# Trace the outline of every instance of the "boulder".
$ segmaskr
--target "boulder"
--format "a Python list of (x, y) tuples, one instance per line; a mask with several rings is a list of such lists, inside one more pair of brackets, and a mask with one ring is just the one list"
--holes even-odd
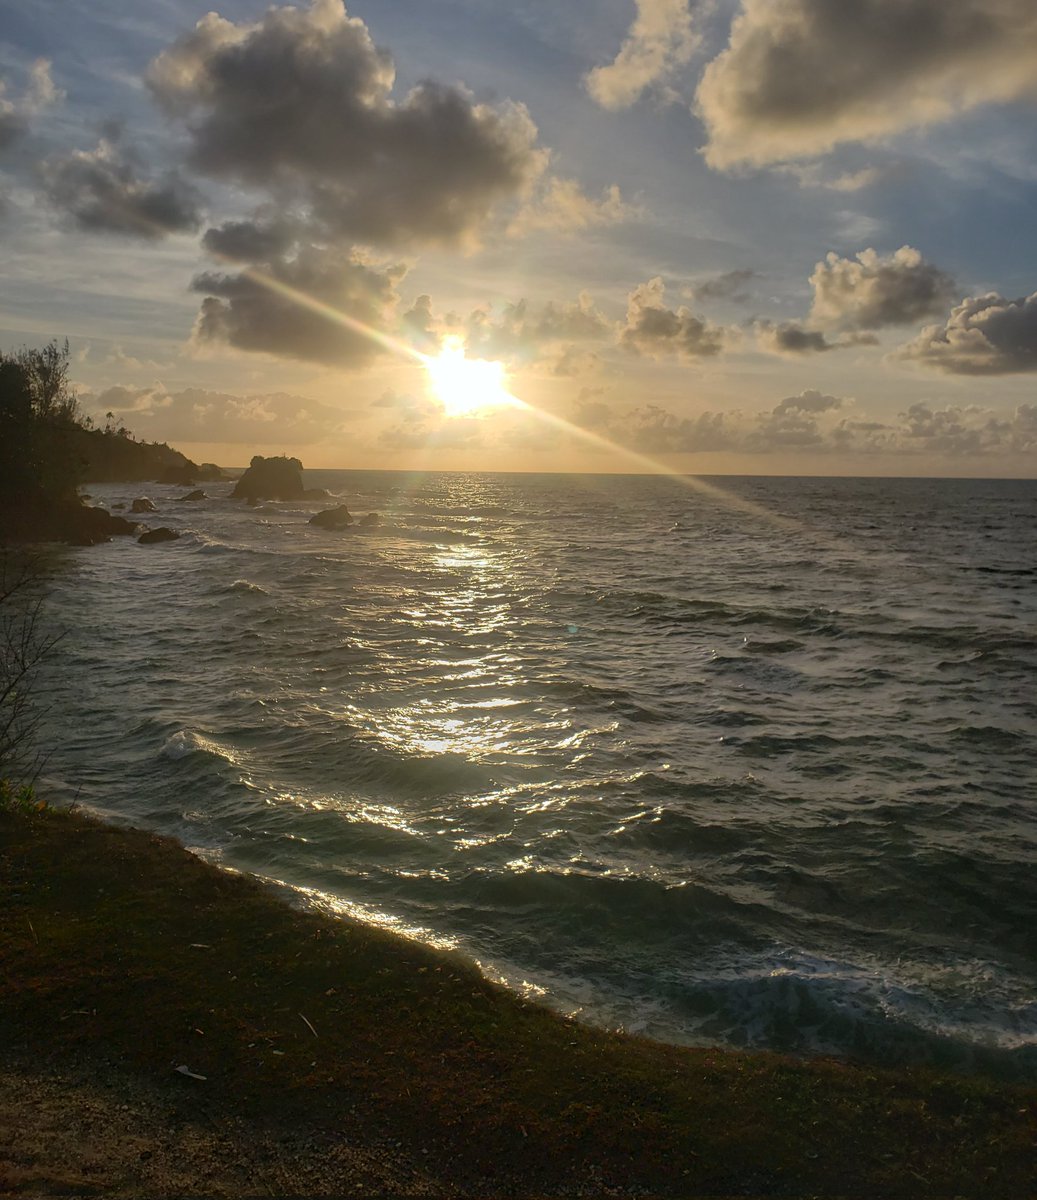
[(237, 482), (231, 494), (232, 498), (250, 499), (248, 498), (290, 500), (303, 498), (302, 467), (300, 460), (283, 456), (267, 458), (258, 455), (253, 457), (250, 466)]
[(206, 493), (201, 489), (196, 489), (183, 496), (178, 498), (180, 502), (205, 500), (207, 498)]
[(321, 511), (311, 517), (309, 523), (330, 530), (338, 530), (346, 528), (353, 523), (353, 519), (347, 507), (343, 504), (335, 508)]
[(370, 512), (360, 519), (359, 525), (363, 527), (372, 527), (381, 524), (381, 516), (376, 512)]
[(136, 533), (137, 524), (115, 515), (102, 508), (82, 504), (78, 498), (55, 501), (39, 492), (27, 494), (17, 505), (0, 507), (0, 544), (13, 543), (58, 541), (74, 545), (87, 546), (107, 541), (112, 537)]
[(198, 467), (187, 459), (183, 464), (175, 464), (164, 469), (158, 476), (158, 483), (185, 486), (192, 486), (195, 482), (198, 475)]
[(139, 544), (152, 544), (174, 540), (178, 539), (181, 536), (179, 532), (167, 527), (159, 527), (149, 529), (142, 533), (137, 539)]
[(131, 513), (148, 513), (156, 511), (156, 505), (148, 497), (141, 497), (133, 500), (131, 506)]
[(82, 508), (70, 510), (67, 515), (67, 536), (61, 539), (80, 545), (91, 545), (106, 541), (115, 536), (133, 535), (138, 527), (137, 523), (112, 514), (100, 507), (82, 506)]

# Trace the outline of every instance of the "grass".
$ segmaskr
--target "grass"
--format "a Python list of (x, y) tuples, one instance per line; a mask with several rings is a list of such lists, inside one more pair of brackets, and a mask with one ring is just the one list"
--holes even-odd
[(984, 1079), (766, 1054), (680, 1048), (603, 1033), (565, 1020), (489, 984), (459, 958), (428, 950), (367, 927), (292, 909), (255, 881), (207, 866), (168, 839), (17, 801), (0, 806), (0, 1009), (4, 1046), (49, 1062), (86, 1055), (181, 1090), (180, 1064), (207, 1078), (198, 1085), (198, 1120), (229, 1111), (269, 1125), (305, 1118), (331, 1131), (386, 1133), (425, 1153), (429, 1170), (469, 1195), (571, 1194), (591, 1181), (643, 1195), (942, 1196), (1023, 1197), (1037, 1191), (1037, 1089)]

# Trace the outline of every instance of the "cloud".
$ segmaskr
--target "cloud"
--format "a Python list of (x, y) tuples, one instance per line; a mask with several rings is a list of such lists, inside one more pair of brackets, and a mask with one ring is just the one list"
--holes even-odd
[(621, 222), (639, 214), (641, 210), (624, 202), (618, 186), (612, 185), (604, 189), (600, 198), (596, 200), (586, 195), (575, 180), (552, 176), (546, 182), (542, 193), (519, 212), (508, 228), (510, 234), (523, 234), (533, 230), (544, 229), (560, 232), (569, 232)]
[(536, 147), (537, 129), (524, 106), (508, 102), (494, 106), (478, 103), (464, 89), (424, 81), (398, 102), (391, 97), (396, 75), (390, 54), (375, 45), (364, 22), (348, 16), (341, 0), (313, 0), (309, 8), (273, 7), (258, 22), (237, 24), (211, 13), (151, 64), (146, 80), (160, 104), (187, 127), (192, 165), (204, 174), (300, 199), (330, 234), (379, 243), (469, 243), (498, 204), (525, 195), (547, 164), (547, 151)]
[(53, 157), (41, 164), (40, 171), (47, 200), (81, 228), (95, 232), (122, 234), (156, 241), (172, 233), (195, 231), (201, 223), (200, 197), (196, 189), (173, 171), (167, 171), (154, 181), (141, 176), (134, 155), (114, 141), (102, 138), (94, 152), (76, 151), (64, 157)]
[[(197, 344), (213, 343), (348, 368), (365, 366), (385, 351), (378, 342), (357, 329), (355, 322), (379, 332), (394, 324), (398, 296), (395, 289), (406, 273), (405, 266), (378, 264), (359, 251), (345, 252), (317, 246), (303, 246), (290, 258), (275, 259), (264, 268), (232, 273), (207, 272), (194, 279), (191, 289), (205, 295), (193, 334)], [(338, 321), (335, 314), (344, 314), (346, 321)]]
[(829, 342), (822, 331), (808, 329), (804, 324), (798, 321), (787, 321), (775, 324), (768, 321), (756, 321), (753, 327), (759, 347), (766, 352), (785, 357), (793, 357), (824, 352), (840, 348), (840, 342)]
[(895, 357), (915, 362), (953, 374), (970, 375), (993, 375), (1037, 372), (1037, 292), (1027, 297), (1008, 301), (996, 293), (967, 298), (953, 308), (945, 324), (928, 326), (913, 340), (898, 350)]
[(26, 88), (20, 99), (13, 101), (7, 98), (5, 81), (0, 80), (0, 152), (28, 132), (31, 118), (42, 109), (64, 98), (65, 93), (55, 86), (51, 74), (51, 63), (42, 57), (31, 64)]
[(318, 443), (342, 433), (351, 414), (308, 398), (284, 393), (252, 395), (236, 395), (193, 388), (171, 393), (161, 386), (135, 389), (114, 386), (89, 399), (90, 407), (97, 413), (113, 411), (129, 424), (135, 434), (144, 438), (189, 442), (221, 442), (284, 446)]
[(706, 68), (696, 94), (696, 109), (706, 126), (708, 139), (704, 152), (708, 164), (719, 169), (816, 157), (841, 143), (876, 140), (951, 117), (984, 104), (1037, 96), (1037, 10), (1031, 0), (861, 0), (840, 4), (829, 0), (743, 0), (741, 12), (732, 25), (729, 46)]
[(776, 168), (776, 172), (794, 177), (802, 188), (815, 188), (842, 193), (853, 193), (878, 184), (902, 172), (904, 168), (901, 163), (883, 167), (873, 166), (863, 168), (856, 171), (842, 172), (834, 176), (824, 172), (818, 163), (799, 164), (792, 163)]
[(694, 297), (698, 300), (720, 300), (735, 303), (746, 303), (751, 296), (743, 289), (748, 282), (758, 277), (758, 272), (750, 269), (736, 269), (696, 284), (693, 290)]
[(815, 292), (810, 320), (823, 326), (845, 330), (870, 330), (912, 323), (945, 310), (955, 292), (955, 283), (949, 275), (923, 259), (917, 250), (905, 245), (889, 256), (881, 257), (872, 248), (857, 253), (855, 261), (830, 253), (816, 267), (809, 280)]
[(455, 314), (437, 315), (429, 295), (418, 296), (411, 308), (401, 315), (400, 322), (412, 341), (431, 351), (437, 349), (443, 338), (450, 335), (464, 338), (467, 355), (471, 358), (508, 360), (512, 362), (550, 362), (555, 373), (569, 375), (581, 373), (587, 368), (586, 353), (572, 344), (609, 340), (616, 326), (598, 309), (591, 295), (582, 291), (575, 302), (550, 301), (538, 306), (531, 305), (524, 299), (499, 306), (479, 306), (464, 316)]
[(918, 403), (890, 420), (871, 419), (866, 415), (848, 416), (846, 410), (854, 405), (850, 400), (809, 389), (764, 411), (708, 411), (685, 418), (654, 404), (621, 411), (590, 396), (576, 405), (571, 419), (614, 442), (650, 454), (739, 453), (761, 455), (784, 451), (814, 455), (895, 456), (940, 455), (950, 457), (982, 457), (1000, 453), (1037, 453), (1037, 405), (1020, 405), (1011, 416), (978, 406), (936, 408)]
[(902, 414), (897, 432), (900, 448), (906, 450), (915, 449), (958, 456), (983, 455), (998, 452), (1031, 452), (1037, 449), (1037, 406), (1020, 405), (1009, 418), (978, 406), (954, 407), (937, 410), (919, 402)]
[(620, 344), (632, 352), (657, 357), (674, 354), (686, 359), (696, 359), (714, 356), (722, 352), (737, 336), (737, 330), (711, 324), (683, 306), (674, 311), (665, 305), (665, 286), (661, 277), (656, 277), (638, 286), (629, 294), (626, 325), (620, 332)]
[(824, 394), (815, 389), (807, 389), (797, 395), (781, 400), (772, 411), (774, 415), (783, 415), (790, 412), (811, 413), (827, 412), (840, 408), (846, 403), (844, 399), (835, 396)]
[(666, 84), (676, 70), (690, 61), (700, 41), (693, 29), (688, 0), (636, 0), (637, 14), (614, 61), (608, 65), (595, 67), (585, 78), (586, 90), (598, 104), (610, 111), (629, 108), (648, 90)]
[(251, 220), (229, 221), (220, 226), (208, 229), (203, 238), (203, 246), (213, 256), (233, 261), (256, 263), (269, 263), (285, 256), (296, 241), (299, 231), (292, 222), (276, 217), (269, 220)]

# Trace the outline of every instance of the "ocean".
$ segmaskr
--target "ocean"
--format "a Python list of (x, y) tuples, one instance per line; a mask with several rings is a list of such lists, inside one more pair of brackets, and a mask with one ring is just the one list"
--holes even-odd
[(129, 539), (57, 553), (49, 619), (68, 631), (43, 679), (46, 795), (173, 836), (211, 861), (282, 883), (302, 900), (462, 952), (508, 986), (589, 1022), (675, 1042), (837, 1055), (1037, 1078), (1037, 551), (1037, 483), (1021, 481), (757, 478), (693, 481), (651, 477), (306, 471), (306, 486), (327, 488), (357, 516), (378, 512), (380, 525), (325, 533), (307, 522), (326, 502), (244, 504), (228, 499), (230, 484), (206, 485), (208, 500), (180, 503), (185, 489), (137, 484), (89, 488), (105, 507), (148, 493), (160, 509), (147, 520), (182, 530), (181, 540), (146, 548)]

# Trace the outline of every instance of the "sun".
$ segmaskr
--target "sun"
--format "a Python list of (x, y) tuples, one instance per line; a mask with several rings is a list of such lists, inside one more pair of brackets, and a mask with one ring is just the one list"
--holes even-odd
[(446, 339), (437, 357), (426, 359), (425, 364), (430, 380), (432, 392), (442, 405), (446, 416), (459, 417), (477, 415), (496, 408), (516, 406), (519, 402), (507, 389), (505, 365), (499, 361), (472, 360), (466, 359), (463, 340), (457, 336)]

